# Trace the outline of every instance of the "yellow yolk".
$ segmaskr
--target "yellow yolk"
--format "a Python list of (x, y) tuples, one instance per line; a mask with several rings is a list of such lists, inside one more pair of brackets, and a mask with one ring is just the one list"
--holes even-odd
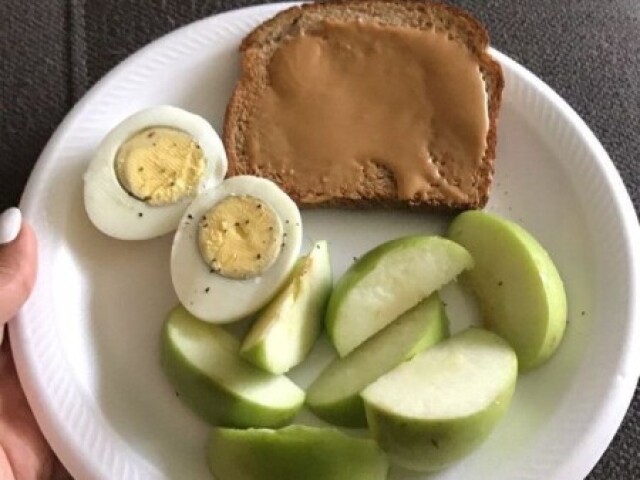
[(152, 206), (168, 205), (194, 196), (205, 169), (206, 160), (200, 146), (189, 134), (173, 128), (163, 127), (153, 127), (139, 132), (131, 137), (120, 147), (115, 160), (116, 175), (121, 185), (128, 193)]
[(271, 207), (263, 201), (251, 196), (230, 196), (219, 202), (204, 215), (199, 224), (198, 239), (201, 256), (214, 272), (229, 278), (242, 279), (254, 277), (266, 271), (277, 259), (283, 244), (283, 227), (278, 217)]

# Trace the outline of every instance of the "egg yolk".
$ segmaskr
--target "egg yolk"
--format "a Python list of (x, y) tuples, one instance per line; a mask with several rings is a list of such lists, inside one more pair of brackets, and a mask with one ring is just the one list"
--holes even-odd
[(121, 185), (128, 193), (152, 206), (169, 205), (194, 196), (205, 170), (206, 161), (200, 146), (189, 134), (177, 129), (166, 127), (155, 127), (140, 131), (123, 143), (116, 156), (115, 165), (116, 176)]
[(284, 243), (283, 227), (279, 218), (270, 206), (263, 201), (251, 196), (229, 196), (217, 203), (199, 221), (198, 241), (201, 255), (212, 271), (229, 278), (244, 279), (258, 276), (267, 270), (276, 260)]

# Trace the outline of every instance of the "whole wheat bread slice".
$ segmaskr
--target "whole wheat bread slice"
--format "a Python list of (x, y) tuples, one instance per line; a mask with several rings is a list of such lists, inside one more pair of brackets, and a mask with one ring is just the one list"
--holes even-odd
[[(351, 207), (356, 208), (372, 206), (412, 208), (426, 210), (458, 210), (482, 208), (488, 200), (494, 169), (497, 121), (504, 81), (501, 67), (488, 53), (489, 36), (482, 25), (468, 13), (458, 8), (436, 2), (413, 0), (348, 0), (306, 4), (285, 10), (257, 27), (243, 41), (240, 47), (241, 57), (241, 75), (227, 107), (223, 136), (229, 163), (228, 175), (256, 175), (269, 178), (277, 183), (302, 207)], [(466, 199), (454, 198), (441, 192), (431, 197), (406, 200), (400, 199), (393, 174), (383, 167), (360, 185), (354, 185), (352, 190), (319, 202), (305, 202), (306, 192), (300, 191), (292, 179), (261, 164), (257, 167), (248, 158), (247, 134), (261, 94), (269, 85), (268, 65), (273, 54), (287, 40), (317, 26), (327, 20), (344, 22), (355, 21), (373, 22), (385, 26), (398, 26), (446, 32), (452, 40), (462, 43), (477, 60), (487, 93), (489, 124), (484, 155), (473, 175), (473, 187), (465, 190)]]

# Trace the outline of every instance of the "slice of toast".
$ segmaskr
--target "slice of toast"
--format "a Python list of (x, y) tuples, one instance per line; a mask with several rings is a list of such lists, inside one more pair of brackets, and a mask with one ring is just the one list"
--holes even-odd
[[(489, 37), (483, 26), (465, 11), (440, 3), (416, 0), (347, 0), (307, 4), (287, 9), (260, 25), (245, 38), (241, 45), (241, 76), (227, 107), (223, 137), (228, 156), (230, 176), (247, 174), (265, 177), (275, 181), (302, 207), (343, 207), (362, 208), (371, 206), (396, 207), (444, 211), (482, 208), (488, 200), (494, 169), (497, 119), (504, 82), (501, 66), (488, 54)], [(469, 178), (449, 178), (445, 175), (427, 183), (421, 193), (410, 198), (399, 195), (398, 181), (393, 172), (381, 165), (367, 169), (364, 176), (328, 195), (323, 194), (321, 178), (316, 179), (317, 191), (310, 192), (308, 185), (302, 188), (287, 171), (276, 169), (259, 158), (253, 158), (249, 143), (253, 120), (258, 111), (261, 97), (270, 86), (269, 65), (275, 52), (292, 38), (320, 28), (326, 21), (372, 23), (377, 25), (435, 31), (447, 35), (450, 41), (459, 42), (477, 62), (486, 93), (488, 124), (484, 154), (474, 164), (473, 170), (465, 173)], [(442, 171), (439, 159), (426, 158), (438, 172)], [(451, 187), (457, 188), (456, 195), (451, 195)]]

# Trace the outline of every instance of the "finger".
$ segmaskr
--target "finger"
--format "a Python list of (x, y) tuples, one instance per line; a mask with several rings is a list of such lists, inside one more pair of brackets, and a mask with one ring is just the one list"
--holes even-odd
[[(21, 222), (18, 209), (11, 209), (0, 216), (0, 241), (10, 239), (5, 243), (0, 245), (0, 327), (16, 314), (22, 305), (27, 299), (34, 285), (37, 271), (37, 244), (35, 235), (31, 227), (25, 222)], [(15, 229), (16, 215), (6, 215), (10, 211), (18, 212), (17, 216), (19, 224), (16, 238), (11, 240), (10, 235)]]
[(11, 480), (16, 480), (15, 476), (9, 460), (3, 446), (0, 444), (0, 478), (4, 480), (4, 479)]

